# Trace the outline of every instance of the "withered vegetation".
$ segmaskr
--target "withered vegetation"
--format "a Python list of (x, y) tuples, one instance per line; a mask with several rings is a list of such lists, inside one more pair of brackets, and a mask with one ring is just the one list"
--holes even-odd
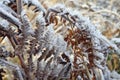
[[(106, 8), (107, 3), (105, 3), (105, 6), (101, 6), (106, 10), (98, 10), (97, 11), (97, 7), (93, 6), (94, 4), (99, 5), (103, 3), (96, 0), (90, 1), (83, 0), (84, 4), (80, 1), (75, 0), (63, 0), (60, 2), (56, 0), (50, 2), (47, 0), (3, 0), (0, 4), (0, 80), (105, 80), (120, 79), (120, 75), (117, 73), (120, 73), (120, 60), (118, 55), (120, 55), (120, 39), (118, 38), (120, 35), (120, 24), (115, 25), (115, 23), (111, 23), (106, 19), (109, 19), (119, 22), (120, 16), (118, 12), (111, 11)], [(108, 13), (115, 16), (116, 20), (112, 19), (106, 14), (101, 15), (101, 13)], [(110, 0), (109, 8), (113, 8), (112, 0)], [(99, 16), (99, 19), (96, 20), (96, 17)], [(106, 29), (102, 27), (103, 26), (107, 27)], [(62, 2), (63, 4), (56, 4)], [(102, 26), (98, 25), (99, 22)], [(113, 76), (117, 74), (117, 77)], [(114, 28), (109, 27), (111, 26), (114, 27)]]

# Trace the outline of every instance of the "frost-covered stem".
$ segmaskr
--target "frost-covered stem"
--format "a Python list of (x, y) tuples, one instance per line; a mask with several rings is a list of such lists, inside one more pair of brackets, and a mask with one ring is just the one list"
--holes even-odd
[(18, 27), (18, 26), (22, 25), (19, 19), (15, 17), (11, 14), (6, 11), (2, 8), (0, 6), (0, 16), (10, 22)]
[(15, 48), (16, 45), (18, 45), (18, 43), (15, 37), (14, 36), (10, 37), (12, 36), (7, 34), (7, 36), (11, 43), (13, 48)]
[(7, 27), (9, 28), (9, 26), (6, 26), (5, 28), (5, 25), (0, 24), (0, 27), (1, 35), (3, 31), (3, 35), (6, 36), (7, 36), (11, 43), (13, 48), (15, 48), (15, 45), (19, 44), (18, 43), (15, 37), (13, 36), (15, 35), (10, 35), (14, 33), (10, 33), (9, 35), (9, 29), (4, 29)]
[(23, 57), (22, 59), (22, 55), (18, 54), (18, 58), (20, 59), (21, 65), (24, 70), (26, 74), (28, 79), (31, 80), (32, 80), (30, 74), (28, 70), (28, 68), (24, 62)]
[(13, 16), (17, 17), (18, 16), (16, 12), (8, 6), (3, 3), (0, 3), (0, 7), (2, 8), (13, 15)]
[(22, 6), (23, 2), (22, 4), (23, 0), (16, 0), (17, 4), (17, 12), (20, 16), (21, 14), (22, 10)]
[(0, 65), (11, 69), (14, 70), (16, 70), (19, 76), (19, 80), (24, 80), (20, 69), (17, 65), (13, 65), (15, 64), (9, 62), (2, 59), (0, 59)]

